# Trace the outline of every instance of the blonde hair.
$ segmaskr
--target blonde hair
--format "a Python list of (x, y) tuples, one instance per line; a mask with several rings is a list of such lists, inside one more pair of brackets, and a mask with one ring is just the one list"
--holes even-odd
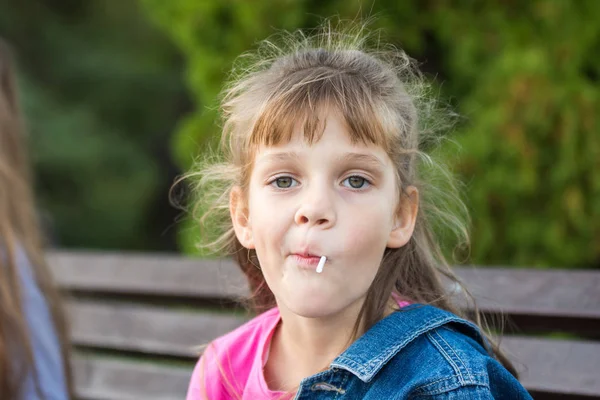
[[(397, 174), (399, 206), (408, 186), (416, 187), (420, 192), (419, 211), (413, 236), (403, 248), (386, 250), (378, 272), (369, 290), (355, 327), (355, 335), (361, 325), (366, 330), (382, 318), (391, 293), (396, 293), (415, 302), (432, 305), (466, 318), (466, 307), (457, 307), (446, 287), (459, 288), (469, 302), (476, 324), (483, 325), (473, 298), (452, 271), (442, 249), (440, 234), (448, 238), (450, 232), (459, 244), (468, 246), (468, 213), (459, 195), (458, 185), (447, 166), (429, 155), (442, 138), (440, 133), (451, 125), (453, 115), (438, 104), (430, 86), (407, 55), (399, 49), (378, 43), (377, 34), (367, 32), (366, 24), (340, 23), (335, 28), (328, 20), (312, 34), (284, 32), (260, 43), (257, 51), (242, 55), (236, 62), (230, 80), (223, 92), (221, 106), (223, 122), (220, 155), (199, 160), (186, 177), (194, 180), (194, 192), (197, 197), (194, 212), (204, 228), (202, 246), (218, 251), (225, 249), (233, 254), (248, 279), (252, 293), (252, 309), (257, 312), (275, 306), (274, 296), (266, 284), (255, 251), (244, 248), (235, 237), (229, 214), (229, 194), (235, 186), (246, 192), (257, 146), (289, 142), (295, 125), (301, 122), (306, 140), (310, 143), (318, 140), (323, 131), (324, 110), (335, 109), (346, 122), (352, 141), (380, 145), (393, 161)], [(489, 350), (516, 376), (515, 370), (489, 337)], [(219, 236), (210, 236), (215, 230)]]

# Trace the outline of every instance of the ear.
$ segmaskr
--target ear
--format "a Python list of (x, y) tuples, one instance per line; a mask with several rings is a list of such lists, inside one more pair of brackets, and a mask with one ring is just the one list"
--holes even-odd
[(419, 207), (419, 194), (417, 188), (413, 186), (409, 186), (400, 198), (400, 202), (396, 216), (395, 223), (390, 233), (388, 240), (387, 247), (392, 248), (398, 248), (407, 244), (413, 234)]
[(236, 236), (240, 243), (247, 249), (253, 249), (255, 248), (251, 226), (249, 218), (249, 211), (244, 198), (242, 190), (239, 186), (235, 186), (230, 193), (230, 214)]

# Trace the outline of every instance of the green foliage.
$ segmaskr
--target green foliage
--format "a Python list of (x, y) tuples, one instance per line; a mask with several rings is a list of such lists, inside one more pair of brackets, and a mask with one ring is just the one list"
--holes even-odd
[(69, 108), (56, 104), (35, 85), (23, 83), (27, 93), (25, 105), (31, 121), (29, 125), (32, 141), (33, 162), (36, 167), (39, 193), (47, 195), (43, 199), (53, 217), (53, 229), (59, 234), (61, 242), (119, 248), (124, 244), (136, 243), (131, 239), (138, 236), (150, 200), (155, 196), (156, 186), (155, 178), (159, 172), (146, 154), (140, 153), (133, 140), (123, 140), (124, 133), (109, 129), (85, 106)]
[[(598, 82), (600, 74), (600, 3), (593, 1), (539, 0), (527, 2), (388, 1), (368, 2), (331, 1), (229, 2), (182, 0), (141, 0), (149, 14), (171, 37), (187, 57), (187, 81), (196, 102), (196, 111), (184, 120), (173, 141), (174, 152), (181, 166), (186, 169), (198, 154), (220, 134), (215, 120), (217, 94), (235, 57), (278, 29), (316, 27), (320, 16), (338, 15), (350, 19), (366, 14), (378, 16), (373, 28), (383, 28), (386, 37), (423, 63), (424, 72), (436, 76), (444, 97), (452, 100), (464, 120), (449, 137), (463, 148), (459, 156), (452, 160), (455, 170), (467, 185), (467, 201), (473, 221), (472, 261), (481, 264), (576, 267), (597, 264), (600, 259), (600, 173), (600, 145), (599, 123), (600, 93)], [(196, 231), (185, 228), (181, 238), (188, 252)], [(440, 153), (453, 154), (457, 149), (448, 146)]]
[[(140, 13), (136, 2), (114, 2), (106, 0), (75, 2), (68, 0), (45, 2), (26, 0), (19, 2), (0, 0), (0, 33), (12, 46), (18, 62), (22, 102), (30, 130), (31, 153), (34, 165), (39, 203), (50, 219), (51, 229), (59, 246), (129, 249), (164, 249), (170, 247), (164, 233), (174, 216), (169, 207), (166, 190), (173, 172), (168, 171), (168, 154), (162, 150), (185, 97), (179, 69), (180, 61), (173, 45)], [(169, 220), (160, 227), (157, 214), (166, 212)]]
[(600, 108), (600, 92), (598, 84), (600, 73), (600, 4), (596, 2), (536, 1), (519, 4), (518, 9), (496, 6), (493, 11), (484, 13), (475, 7), (466, 7), (455, 13), (439, 11), (435, 17), (440, 42), (446, 50), (446, 73), (455, 84), (451, 84), (468, 122), (458, 132), (457, 139), (463, 147), (463, 155), (456, 168), (469, 182), (469, 201), (473, 211), (475, 239), (473, 249), (474, 260), (483, 263), (504, 263), (539, 266), (548, 265), (568, 266), (592, 264), (600, 259), (600, 175), (594, 172), (600, 170), (600, 124), (597, 112)]

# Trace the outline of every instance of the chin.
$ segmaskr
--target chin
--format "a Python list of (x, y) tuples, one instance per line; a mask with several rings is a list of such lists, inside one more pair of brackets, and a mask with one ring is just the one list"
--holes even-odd
[(323, 296), (312, 296), (312, 298), (306, 299), (299, 301), (293, 301), (285, 305), (291, 312), (299, 316), (306, 318), (324, 318), (335, 314), (341, 311), (343, 307), (338, 304), (334, 304), (330, 299)]

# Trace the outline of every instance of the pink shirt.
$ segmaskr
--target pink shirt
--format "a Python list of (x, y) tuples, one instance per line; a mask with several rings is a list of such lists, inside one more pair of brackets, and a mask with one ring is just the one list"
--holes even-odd
[[(186, 400), (223, 400), (236, 399), (247, 400), (264, 399), (268, 400), (292, 398), (294, 394), (269, 390), (264, 377), (263, 370), (267, 360), (267, 354), (272, 336), (280, 320), (280, 314), (277, 308), (273, 308), (248, 322), (231, 332), (213, 341), (207, 348), (194, 369), (188, 391)], [(399, 306), (403, 307), (411, 303), (404, 301), (398, 301)]]
[(207, 348), (194, 369), (186, 400), (218, 400), (241, 399), (245, 400), (266, 399), (280, 399), (286, 393), (269, 390), (264, 377), (263, 368), (266, 362), (266, 353), (271, 338), (280, 319), (280, 314), (277, 308), (273, 308), (248, 322), (231, 332), (213, 341)]

